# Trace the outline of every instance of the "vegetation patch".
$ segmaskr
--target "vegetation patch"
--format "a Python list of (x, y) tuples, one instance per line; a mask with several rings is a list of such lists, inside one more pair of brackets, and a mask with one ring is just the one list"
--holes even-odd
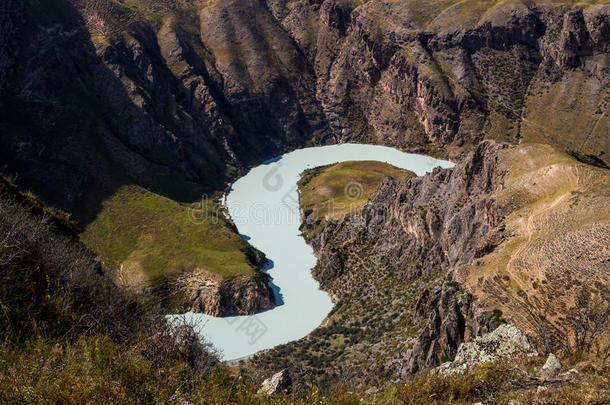
[(373, 194), (384, 179), (390, 177), (402, 181), (415, 176), (413, 172), (397, 168), (389, 164), (375, 161), (349, 161), (305, 171), (299, 184), (301, 206), (304, 212), (311, 212), (314, 219), (339, 219), (363, 206)]
[(129, 284), (146, 286), (150, 281), (154, 284), (173, 279), (186, 271), (201, 269), (222, 280), (238, 275), (254, 275), (254, 271), (245, 254), (246, 242), (235, 232), (214, 203), (206, 200), (191, 206), (181, 204), (137, 186), (130, 185), (119, 188), (113, 196), (103, 203), (102, 208), (95, 220), (88, 225), (81, 236), (82, 240), (111, 264), (121, 269), (119, 276)]

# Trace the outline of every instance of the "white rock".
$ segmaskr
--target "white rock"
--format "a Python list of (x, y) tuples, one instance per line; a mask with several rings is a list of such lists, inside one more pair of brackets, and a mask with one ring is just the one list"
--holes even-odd
[(290, 387), (291, 383), (291, 380), (286, 370), (284, 369), (271, 377), (263, 381), (259, 392), (268, 395), (272, 395), (277, 393)]
[(550, 353), (545, 363), (540, 372), (541, 376), (542, 377), (547, 379), (555, 377), (561, 370), (562, 366), (558, 358), (552, 353)]
[(486, 362), (490, 362), (505, 358), (512, 358), (519, 355), (525, 355), (529, 356), (537, 354), (535, 350), (526, 337), (519, 329), (511, 325), (503, 324), (491, 332), (476, 338), (471, 342), (461, 344), (453, 362), (445, 363), (438, 367), (437, 371), (442, 374), (461, 373), (469, 367), (479, 365)]

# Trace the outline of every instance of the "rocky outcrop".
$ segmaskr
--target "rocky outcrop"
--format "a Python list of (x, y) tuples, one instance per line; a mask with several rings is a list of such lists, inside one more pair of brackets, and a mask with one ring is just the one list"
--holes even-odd
[(261, 269), (269, 263), (263, 252), (248, 245), (245, 253), (254, 270), (254, 275), (245, 275), (232, 277), (228, 279), (219, 280), (218, 276), (211, 274), (205, 270), (197, 269), (180, 277), (165, 287), (172, 291), (182, 293), (186, 299), (184, 310), (196, 313), (204, 313), (212, 316), (249, 315), (262, 311), (274, 308), (276, 304), (275, 296), (269, 284), (273, 278)]
[[(312, 348), (320, 353), (320, 359), (333, 359), (332, 363), (306, 361), (310, 367), (350, 376), (356, 365), (366, 363), (369, 373), (357, 376), (358, 380), (402, 379), (407, 375), (434, 367), (455, 356), (459, 346), (479, 335), (493, 330), (504, 322), (500, 311), (489, 311), (478, 304), (477, 299), (452, 277), (457, 266), (475, 261), (499, 242), (487, 237), (491, 230), (501, 225), (508, 209), (495, 201), (495, 193), (503, 189), (507, 169), (500, 157), (508, 145), (485, 140), (461, 162), (451, 169), (434, 168), (429, 174), (401, 182), (387, 178), (360, 211), (348, 215), (341, 222), (316, 220), (306, 215), (301, 228), (319, 260), (312, 271), (323, 289), (329, 292), (336, 305), (324, 324), (307, 338), (276, 351), (286, 357), (298, 356)], [(275, 349), (255, 360), (261, 364), (272, 362)]]
[(556, 377), (562, 369), (562, 366), (559, 360), (555, 355), (556, 354), (550, 353), (545, 363), (541, 369), (540, 372), (541, 377), (545, 379), (550, 379)]
[(283, 370), (264, 380), (259, 391), (261, 393), (267, 395), (273, 395), (281, 392), (288, 389), (291, 385), (291, 379), (286, 369)]
[(498, 327), (493, 331), (474, 338), (471, 342), (461, 344), (453, 361), (444, 363), (435, 370), (442, 374), (450, 374), (458, 372), (462, 372), (471, 367), (475, 367), (484, 363), (497, 361), (514, 359), (520, 356), (534, 356), (538, 354), (525, 335), (517, 328), (511, 325), (505, 324)]
[(202, 276), (192, 275), (183, 279), (189, 303), (186, 309), (192, 312), (203, 313), (214, 316), (243, 315), (249, 315), (275, 307), (275, 297), (272, 290), (268, 284), (270, 277), (264, 273), (260, 273), (255, 277), (243, 276), (220, 282)]
[[(4, 135), (0, 158), (6, 171), (19, 175), (22, 184), (72, 214), (83, 224), (95, 216), (99, 202), (120, 184), (135, 183), (183, 201), (199, 197), (201, 190), (176, 184), (176, 178), (217, 189), (246, 165), (309, 142), (327, 143), (362, 141), (386, 144), (458, 158), (485, 137), (515, 142), (533, 133), (520, 128), (524, 122), (532, 128), (544, 127), (547, 142), (606, 163), (610, 153), (605, 142), (610, 18), (610, 6), (568, 7), (509, 1), (484, 9), (440, 6), (434, 12), (409, 3), (374, 0), (363, 3), (331, 0), (301, 1), (268, 0), (264, 2), (227, 0), (203, 5), (151, 2), (130, 9), (115, 2), (60, 1), (54, 8), (28, 0), (18, 0), (2, 6), (0, 13), (0, 126)], [(526, 106), (543, 102), (541, 92), (554, 82), (582, 80), (572, 76), (576, 72), (586, 72), (587, 110), (577, 112), (590, 118), (582, 131), (591, 132), (583, 142), (575, 142), (559, 129), (547, 128), (544, 117), (524, 116)], [(571, 120), (570, 112), (560, 109), (561, 119)], [(24, 61), (16, 69), (13, 61)]]
[[(399, 271), (406, 277), (414, 279), (438, 276), (439, 269), (446, 269), (439, 275), (448, 279), (439, 285), (423, 289), (416, 306), (416, 314), (427, 321), (411, 349), (407, 351), (402, 360), (408, 366), (403, 369), (412, 372), (436, 366), (444, 359), (452, 357), (460, 344), (478, 334), (495, 328), (499, 323), (499, 318), (478, 309), (473, 297), (456, 283), (451, 281), (451, 269), (461, 263), (467, 263), (480, 255), (480, 240), (493, 228), (500, 224), (504, 213), (503, 208), (495, 203), (492, 194), (501, 188), (506, 170), (499, 159), (499, 153), (505, 145), (484, 141), (461, 163), (454, 169), (435, 169), (431, 174), (402, 183), (389, 180), (381, 186), (364, 208), (357, 222), (347, 221), (313, 242), (322, 257), (329, 244), (331, 249), (349, 239), (368, 245), (383, 255), (387, 271)], [(340, 274), (334, 261), (326, 262), (320, 261), (313, 274), (320, 274), (321, 282), (330, 274)], [(323, 282), (336, 296), (341, 296), (341, 280)]]
[(412, 349), (408, 352), (406, 358), (409, 366), (404, 370), (411, 373), (432, 368), (446, 359), (453, 358), (458, 350), (463, 344), (479, 334), (493, 330), (500, 325), (501, 319), (493, 314), (478, 308), (474, 297), (469, 292), (460, 291), (458, 283), (447, 281), (432, 291), (426, 289), (421, 295), (417, 304), (417, 312), (420, 317), (427, 320), (427, 324), (420, 333)]
[(310, 240), (319, 258), (323, 258), (314, 269), (314, 273), (321, 281), (322, 287), (341, 295), (341, 277), (335, 277), (342, 274), (339, 247), (345, 252), (346, 244), (371, 245), (384, 255), (384, 260), (404, 270), (409, 277), (431, 276), (441, 267), (450, 268), (473, 259), (488, 247), (481, 247), (479, 242), (488, 231), (500, 224), (504, 213), (503, 207), (496, 205), (492, 194), (501, 188), (506, 169), (498, 157), (498, 153), (507, 146), (498, 143), (485, 141), (481, 143), (466, 159), (453, 169), (434, 169), (430, 174), (401, 183), (387, 178), (359, 214), (347, 218), (340, 224), (330, 223), (322, 233), (313, 236)]

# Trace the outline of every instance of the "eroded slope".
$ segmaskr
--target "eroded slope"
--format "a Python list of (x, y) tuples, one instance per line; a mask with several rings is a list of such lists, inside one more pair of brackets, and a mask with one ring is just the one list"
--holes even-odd
[(359, 212), (349, 215), (341, 222), (328, 221), (321, 224), (305, 218), (304, 228), (319, 260), (313, 271), (324, 289), (330, 292), (337, 304), (325, 323), (305, 339), (274, 349), (256, 359), (256, 364), (272, 368), (272, 361), (301, 370), (299, 364), (306, 363), (305, 372), (324, 373), (367, 381), (391, 379), (434, 366), (453, 357), (459, 344), (506, 321), (523, 328), (540, 342), (535, 315), (545, 310), (555, 335), (573, 339), (565, 316), (584, 286), (592, 298), (608, 300), (610, 254), (607, 249), (609, 202), (609, 171), (581, 163), (564, 153), (544, 145), (524, 145), (516, 147), (485, 141), (453, 169), (437, 169), (425, 176), (404, 181), (386, 180)]

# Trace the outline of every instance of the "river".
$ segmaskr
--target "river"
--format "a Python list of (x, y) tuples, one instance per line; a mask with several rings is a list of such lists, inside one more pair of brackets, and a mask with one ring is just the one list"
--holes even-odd
[(265, 254), (273, 263), (266, 271), (273, 277), (272, 287), (277, 297), (277, 308), (253, 315), (218, 318), (202, 314), (185, 313), (186, 319), (196, 324), (198, 332), (221, 351), (223, 360), (236, 359), (304, 337), (321, 324), (333, 306), (329, 294), (319, 289), (318, 282), (312, 278), (311, 271), (316, 262), (313, 250), (299, 234), (300, 217), (297, 188), (300, 173), (309, 168), (351, 160), (371, 160), (384, 162), (422, 175), (438, 166), (446, 168), (452, 167), (453, 163), (422, 155), (405, 153), (390, 147), (359, 144), (344, 144), (300, 149), (269, 160), (254, 168), (235, 182), (226, 198), (226, 206), (241, 235)]

